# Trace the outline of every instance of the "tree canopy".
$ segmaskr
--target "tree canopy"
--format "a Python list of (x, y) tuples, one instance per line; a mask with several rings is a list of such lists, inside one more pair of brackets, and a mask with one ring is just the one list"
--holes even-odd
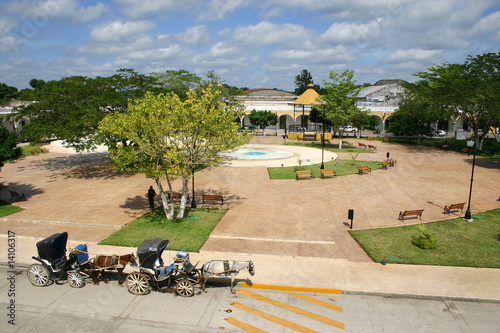
[[(330, 78), (332, 82), (324, 82), (326, 93), (322, 98), (326, 101), (325, 111), (326, 113), (325, 117), (339, 134), (340, 139), (343, 135), (345, 126), (352, 125), (362, 122), (367, 113), (359, 109), (356, 105), (356, 97), (360, 91), (360, 87), (355, 85), (355, 80), (353, 80), (354, 72), (346, 69), (341, 75), (332, 71), (330, 73)], [(339, 148), (341, 147), (341, 143), (339, 143)]]
[(11, 159), (15, 159), (20, 157), (22, 153), (21, 147), (17, 147), (18, 141), (19, 143), (19, 138), (18, 133), (14, 131), (9, 133), (6, 127), (0, 126), (0, 167), (4, 166), (4, 162)]
[(296, 95), (300, 95), (304, 93), (308, 88), (308, 84), (313, 84), (315, 90), (319, 92), (321, 90), (320, 89), (319, 85), (314, 85), (314, 84), (313, 79), (311, 74), (308, 70), (304, 69), (303, 69), (300, 74), (296, 76), (294, 81), (296, 88), (294, 92)]
[(0, 105), (5, 103), (10, 100), (13, 99), (17, 98), (18, 94), (18, 90), (16, 87), (10, 86), (4, 83), (0, 83)]
[(488, 53), (481, 55), (469, 56), (463, 64), (455, 63), (430, 66), (427, 72), (418, 72), (413, 74), (421, 79), (418, 83), (418, 90), (414, 93), (421, 99), (428, 103), (432, 109), (439, 110), (442, 117), (448, 117), (455, 120), (460, 119), (473, 130), (476, 140), (476, 148), (481, 150), (483, 142), (491, 126), (499, 121), (500, 117), (500, 53)]
[(258, 126), (262, 129), (270, 125), (276, 125), (278, 121), (278, 117), (277, 117), (276, 113), (275, 113), (271, 111), (260, 111), (252, 110), (248, 117), (252, 125)]
[[(226, 103), (219, 100), (220, 92), (209, 86), (200, 92), (188, 91), (184, 101), (176, 93), (154, 94), (149, 92), (141, 99), (129, 104), (129, 113), (108, 114), (101, 122), (99, 128), (102, 134), (115, 138), (111, 142), (121, 142), (109, 147), (113, 168), (130, 173), (142, 173), (156, 181), (167, 219), (175, 218), (173, 201), (169, 202), (168, 197), (173, 198), (171, 182), (180, 176), (183, 185), (182, 196), (177, 218), (183, 217), (187, 201), (188, 181), (192, 176), (196, 165), (201, 164), (208, 166), (216, 165), (221, 162), (219, 152), (232, 149), (249, 141), (247, 134), (238, 132), (239, 126), (233, 121), (237, 116), (236, 111), (227, 110)], [(169, 197), (164, 192), (161, 179), (164, 175), (167, 182)]]

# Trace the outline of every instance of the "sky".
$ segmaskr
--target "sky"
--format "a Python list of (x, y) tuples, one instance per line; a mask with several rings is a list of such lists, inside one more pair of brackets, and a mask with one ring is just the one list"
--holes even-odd
[(229, 85), (252, 88), (275, 88), (293, 92), (295, 88), (294, 79), (304, 68), (310, 72), (315, 83), (322, 86), (331, 71), (340, 73), (348, 69), (353, 71), (357, 83), (374, 83), (380, 79), (399, 79), (415, 81), (414, 72), (427, 70), (432, 64), (463, 63), (468, 56), (500, 51), (500, 0), (252, 0), (117, 0), (105, 1), (83, 0), (0, 0), (0, 82), (20, 89), (28, 87), (30, 79), (56, 80), (70, 76), (111, 76), (121, 68), (131, 68), (140, 73), (147, 74), (183, 69), (201, 76), (212, 70)]

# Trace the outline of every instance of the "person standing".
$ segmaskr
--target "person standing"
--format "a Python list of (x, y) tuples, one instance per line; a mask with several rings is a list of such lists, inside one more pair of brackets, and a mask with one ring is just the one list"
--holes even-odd
[(150, 187), (147, 194), (148, 199), (149, 203), (151, 209), (154, 210), (154, 199), (156, 195), (156, 193), (153, 188), (153, 186), (150, 186)]

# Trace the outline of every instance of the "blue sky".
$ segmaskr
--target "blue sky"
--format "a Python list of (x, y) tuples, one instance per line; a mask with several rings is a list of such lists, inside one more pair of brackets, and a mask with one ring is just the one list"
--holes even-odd
[(117, 0), (105, 1), (83, 0), (2, 0), (0, 4), (0, 82), (20, 88), (28, 87), (30, 79), (58, 80), (63, 77), (78, 75), (93, 77), (113, 75), (119, 68), (132, 68), (144, 74), (169, 70), (184, 69), (202, 76), (212, 69), (229, 85), (252, 88), (265, 87), (294, 91), (294, 77), (304, 69), (310, 71), (316, 84), (322, 85), (330, 71), (341, 72), (347, 69), (353, 70), (358, 83), (374, 83), (380, 79), (402, 79), (414, 81), (413, 72), (424, 70), (435, 63), (464, 62), (467, 56), (500, 51), (500, 0), (360, 0), (338, 1), (328, 0)]

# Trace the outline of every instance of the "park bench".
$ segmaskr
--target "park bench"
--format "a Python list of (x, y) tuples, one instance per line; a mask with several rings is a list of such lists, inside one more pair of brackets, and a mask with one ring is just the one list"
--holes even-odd
[(367, 166), (358, 166), (358, 172), (360, 175), (364, 173), (371, 173), (371, 168), (370, 168)]
[(276, 131), (270, 131), (265, 135), (270, 136), (276, 136), (276, 134), (277, 136)]
[(377, 148), (373, 145), (368, 144), (368, 146), (367, 144), (368, 149), (372, 150), (376, 150)]
[(33, 155), (34, 156), (39, 154), (40, 152), (37, 150), (35, 149), (30, 151), (31, 155)]
[(444, 208), (444, 213), (445, 213), (449, 214), (451, 210), (457, 210), (458, 212), (459, 208), (463, 213), (463, 208), (465, 204), (465, 201), (464, 203), (452, 204), (448, 206), (447, 204)]
[(48, 148), (45, 147), (41, 147), (40, 150), (41, 153), (48, 153), (49, 152)]
[(389, 158), (388, 161), (389, 165), (392, 167), (396, 165), (396, 160), (394, 160), (391, 158)]
[[(173, 196), (173, 200), (180, 200), (182, 197), (182, 193), (180, 193), (174, 192), (172, 196)], [(170, 194), (168, 191), (167, 193), (169, 201), (171, 199)], [(187, 201), (189, 201), (189, 195), (187, 195)]]
[(373, 136), (368, 136), (367, 139), (369, 140), (373, 140), (376, 138)]
[(314, 178), (310, 171), (306, 170), (307, 171), (296, 171), (296, 180), (303, 179), (310, 179)]
[(22, 200), (26, 200), (26, 198), (24, 194), (23, 193), (19, 193), (15, 191), (9, 190), (8, 190), (11, 196), (11, 200), (14, 201), (14, 199), (16, 199), (20, 201)]
[(469, 153), (469, 148), (462, 148), (461, 152), (465, 153)]
[(400, 211), (399, 215), (399, 219), (403, 221), (405, 217), (409, 216), (413, 216), (418, 217), (421, 219), (422, 214), (424, 210), (425, 209), (420, 209), (422, 210), (412, 210)]
[(306, 138), (304, 137), (298, 137), (298, 141), (306, 141)]
[(330, 144), (330, 140), (326, 139), (321, 139), (321, 143)]
[(223, 204), (223, 199), (222, 195), (218, 194), (202, 194), (202, 202), (204, 205), (206, 201), (220, 201), (221, 203), (221, 207)]
[(361, 142), (358, 142), (358, 145), (361, 149), (361, 146), (364, 150), (365, 149), (367, 148), (365, 144)]
[(342, 143), (342, 147), (349, 148), (350, 148), (350, 143), (347, 141), (343, 140)]
[(254, 134), (258, 136), (263, 136), (264, 135), (264, 131), (262, 130), (256, 130), (258, 131)]
[(332, 169), (322, 169), (321, 172), (321, 178), (323, 179), (327, 177), (331, 178), (335, 178), (337, 176), (334, 170)]
[(390, 142), (391, 138), (392, 137), (384, 137), (383, 141), (388, 142)]
[(316, 134), (305, 134), (305, 140), (308, 141), (315, 141), (316, 139)]
[(386, 169), (390, 166), (387, 161), (381, 161), (382, 165), (382, 167)]

